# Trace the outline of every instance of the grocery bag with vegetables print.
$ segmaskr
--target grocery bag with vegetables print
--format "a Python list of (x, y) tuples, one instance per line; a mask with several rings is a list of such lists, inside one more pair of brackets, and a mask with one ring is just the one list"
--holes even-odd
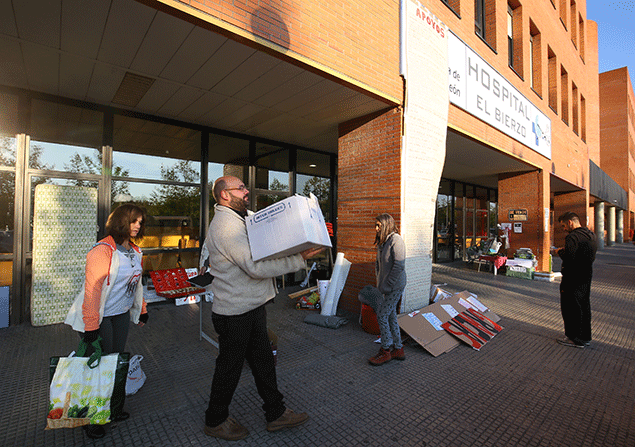
[(61, 357), (58, 362), (50, 386), (49, 412), (47, 416), (47, 429), (60, 428), (70, 428), (90, 424), (97, 424), (102, 425), (110, 422), (111, 400), (115, 383), (115, 374), (118, 364), (118, 354), (102, 356), (97, 365), (93, 363), (91, 368), (87, 357)]

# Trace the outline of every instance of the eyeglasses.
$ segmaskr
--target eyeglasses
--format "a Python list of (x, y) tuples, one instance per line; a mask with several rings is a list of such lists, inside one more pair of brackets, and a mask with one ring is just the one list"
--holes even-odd
[(234, 188), (227, 188), (223, 189), (226, 191), (237, 190), (243, 191), (247, 190), (246, 186), (245, 185), (241, 185), (241, 186)]

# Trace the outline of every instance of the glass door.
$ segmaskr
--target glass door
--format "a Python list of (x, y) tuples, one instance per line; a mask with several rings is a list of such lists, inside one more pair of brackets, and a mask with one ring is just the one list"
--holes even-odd
[(257, 211), (285, 198), (292, 194), (293, 176), (290, 171), (289, 154), (289, 150), (284, 148), (274, 146), (263, 143), (257, 143), (255, 154), (255, 165), (251, 167), (249, 187), (251, 195), (251, 206), (253, 211)]
[(437, 201), (436, 222), (436, 231), (435, 244), (436, 262), (447, 262), (452, 260), (452, 246), (454, 237), (453, 210), (453, 197), (451, 191), (451, 182), (446, 180), (441, 180), (439, 190)]

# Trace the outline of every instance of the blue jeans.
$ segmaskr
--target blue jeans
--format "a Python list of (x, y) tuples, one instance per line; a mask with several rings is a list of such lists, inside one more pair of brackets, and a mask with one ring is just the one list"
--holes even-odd
[(384, 298), (379, 305), (377, 309), (377, 317), (381, 338), (381, 347), (387, 351), (392, 345), (396, 349), (401, 349), (403, 346), (400, 333), (400, 329), (397, 320), (397, 313), (396, 308), (398, 303), (402, 296), (404, 289), (401, 289), (384, 294)]

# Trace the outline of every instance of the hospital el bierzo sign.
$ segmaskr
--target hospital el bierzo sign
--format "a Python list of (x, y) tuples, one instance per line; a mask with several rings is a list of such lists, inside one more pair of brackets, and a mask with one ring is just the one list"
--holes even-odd
[(449, 92), (450, 102), (494, 127), (551, 160), (551, 120), (535, 106), (509, 82), (468, 46), (452, 33), (448, 31), (448, 60)]

